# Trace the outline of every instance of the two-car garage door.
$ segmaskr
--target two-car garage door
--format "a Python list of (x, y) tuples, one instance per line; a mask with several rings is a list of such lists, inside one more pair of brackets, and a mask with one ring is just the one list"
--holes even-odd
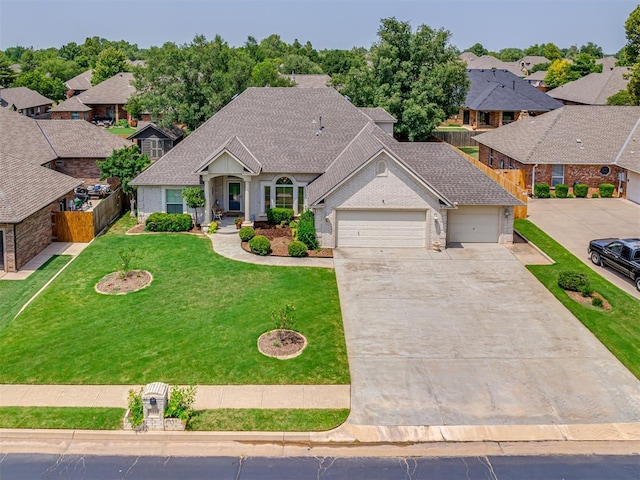
[(427, 227), (426, 222), (426, 211), (382, 210), (339, 210), (337, 214), (336, 247), (425, 247), (425, 243)]

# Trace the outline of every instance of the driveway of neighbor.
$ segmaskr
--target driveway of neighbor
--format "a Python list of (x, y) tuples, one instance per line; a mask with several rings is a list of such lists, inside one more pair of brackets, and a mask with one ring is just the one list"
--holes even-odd
[(587, 254), (587, 248), (589, 241), (593, 239), (614, 237), (625, 238), (635, 237), (640, 239), (640, 205), (634, 203), (624, 199), (615, 198), (607, 199), (579, 199), (530, 199), (528, 206), (528, 219), (565, 247), (578, 258), (611, 282), (640, 300), (640, 293), (634, 286), (632, 280), (608, 268), (598, 267), (591, 262)]
[(483, 425), (560, 424), (637, 422), (640, 418), (640, 382), (574, 317), (544, 288), (504, 246), (492, 244), (465, 244), (439, 253), (418, 249), (336, 249), (334, 256), (352, 379), (352, 411), (347, 423), (354, 425), (399, 426), (404, 425)]

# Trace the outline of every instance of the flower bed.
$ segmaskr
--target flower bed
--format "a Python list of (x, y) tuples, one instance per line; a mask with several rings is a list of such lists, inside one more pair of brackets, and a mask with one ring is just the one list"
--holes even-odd
[[(256, 235), (262, 235), (269, 239), (271, 243), (271, 256), (281, 256), (285, 257), (289, 256), (288, 247), (292, 240), (291, 230), (289, 226), (283, 227), (276, 225), (271, 225), (266, 222), (255, 222), (254, 226)], [(317, 250), (307, 250), (308, 257), (327, 258), (333, 258), (332, 249), (328, 248), (324, 248)], [(250, 252), (249, 244), (243, 241), (242, 246), (243, 250)]]

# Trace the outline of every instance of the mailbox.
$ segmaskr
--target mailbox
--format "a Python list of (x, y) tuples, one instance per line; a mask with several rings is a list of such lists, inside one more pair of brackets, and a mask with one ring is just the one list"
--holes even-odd
[(155, 382), (146, 385), (143, 391), (142, 396), (144, 422), (149, 430), (164, 430), (164, 413), (167, 407), (168, 397), (169, 385), (161, 382)]

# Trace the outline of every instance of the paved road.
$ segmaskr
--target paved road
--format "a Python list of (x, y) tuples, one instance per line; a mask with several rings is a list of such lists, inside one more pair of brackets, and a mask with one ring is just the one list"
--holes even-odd
[(227, 457), (111, 457), (105, 456), (10, 454), (0, 459), (0, 477), (4, 480), (45, 479), (90, 479), (94, 480), (133, 479), (188, 479), (247, 480), (251, 479), (274, 480), (293, 479), (297, 480), (340, 479), (395, 480), (399, 479), (418, 480), (422, 479), (509, 480), (530, 479), (561, 480), (637, 480), (640, 469), (640, 456), (561, 456), (527, 457), (393, 458), (359, 458), (303, 457), (299, 458)]
[(421, 249), (338, 249), (334, 257), (352, 378), (352, 411), (347, 423), (354, 425), (402, 426), (411, 425), (522, 425), (637, 422), (640, 417), (640, 382), (576, 319), (544, 288), (503, 245), (468, 244), (438, 254)]
[(626, 238), (633, 237), (640, 238), (640, 205), (623, 199), (613, 198), (611, 199), (530, 199), (528, 209), (529, 219), (586, 264), (623, 290), (640, 299), (640, 293), (634, 286), (631, 280), (610, 269), (596, 266), (590, 261), (586, 251), (589, 241), (593, 239), (615, 237)]

